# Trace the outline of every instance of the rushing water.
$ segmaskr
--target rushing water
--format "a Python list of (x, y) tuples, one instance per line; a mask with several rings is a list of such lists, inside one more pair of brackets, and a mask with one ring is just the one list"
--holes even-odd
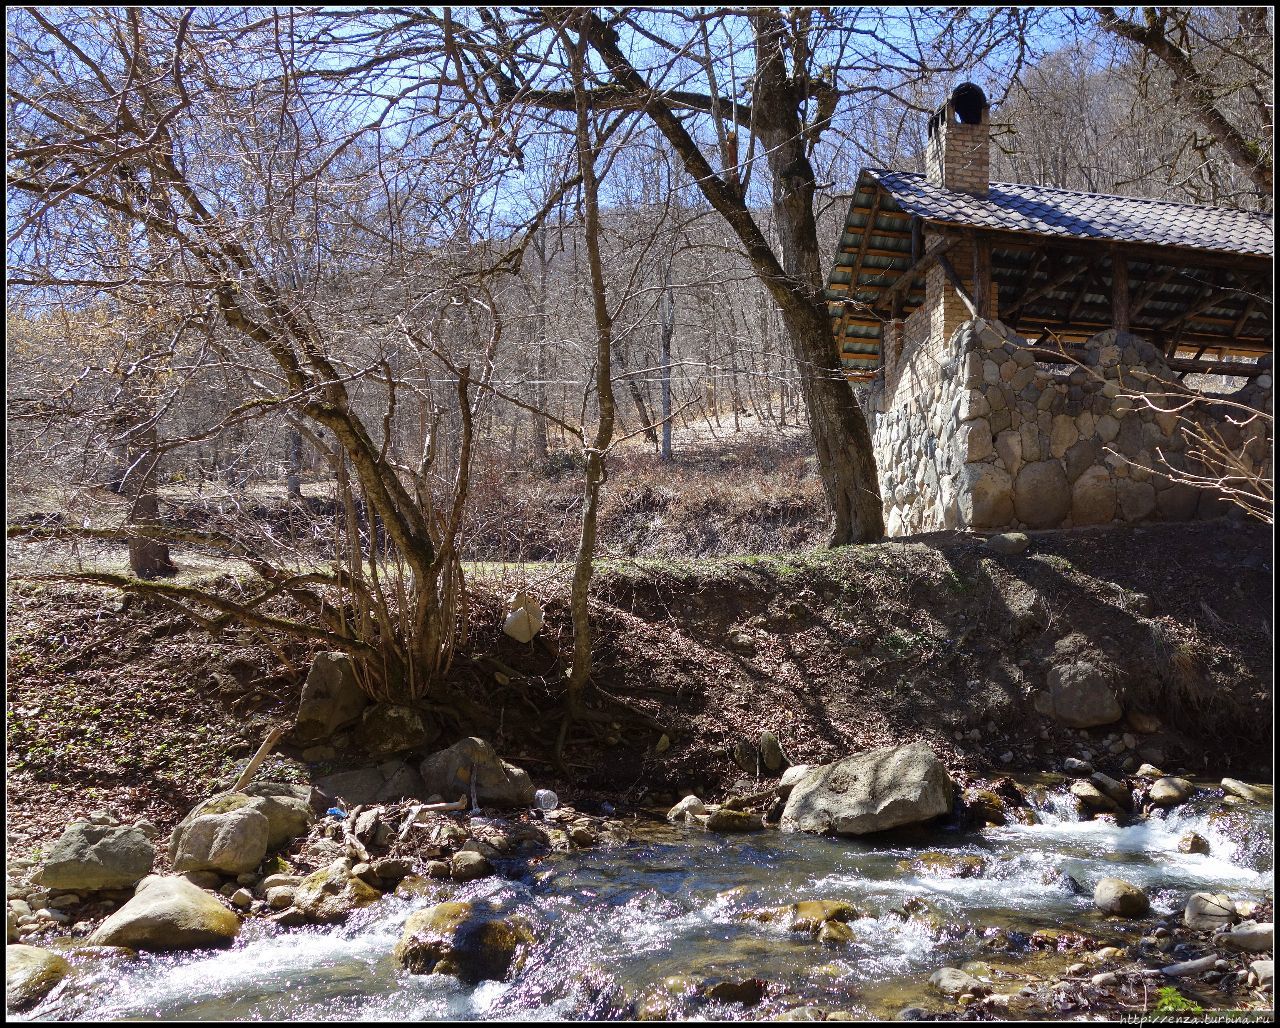
[[(441, 975), (412, 976), (399, 968), (391, 954), (407, 917), (433, 900), (387, 897), (338, 928), (281, 929), (249, 921), (233, 949), (86, 965), (29, 1016), (37, 1018), (396, 1020), (605, 1018), (618, 1015), (669, 976), (686, 975), (702, 980), (760, 978), (770, 983), (769, 1000), (748, 1011), (739, 1005), (674, 1003), (671, 1017), (758, 1018), (798, 1002), (880, 1018), (912, 1003), (939, 1003), (924, 984), (933, 968), (979, 958), (1016, 969), (1019, 955), (993, 952), (981, 944), (996, 926), (1012, 933), (1065, 927), (1114, 939), (1133, 938), (1135, 929), (1098, 917), (1089, 900), (1094, 882), (1116, 874), (1145, 888), (1160, 914), (1179, 909), (1191, 891), (1212, 890), (1257, 900), (1269, 895), (1274, 860), (1270, 810), (1252, 807), (1215, 815), (1216, 802), (1204, 796), (1165, 818), (1122, 828), (1102, 822), (1074, 820), (1056, 792), (1042, 800), (1041, 823), (887, 841), (832, 840), (771, 832), (719, 837), (694, 828), (648, 828), (629, 846), (550, 856), (513, 879), (493, 877), (459, 888), (455, 897), (488, 903), (533, 923), (540, 943), (512, 981), (468, 987)], [(746, 911), (805, 899), (845, 899), (866, 915), (850, 922), (856, 941), (833, 948), (779, 926), (741, 917)], [(985, 858), (980, 877), (951, 877), (902, 867), (924, 851)], [(1178, 839), (1192, 829), (1210, 840), (1212, 855), (1179, 854)], [(909, 918), (893, 913), (916, 896), (929, 904), (930, 916)], [(1076, 892), (1066, 875), (1086, 888)]]

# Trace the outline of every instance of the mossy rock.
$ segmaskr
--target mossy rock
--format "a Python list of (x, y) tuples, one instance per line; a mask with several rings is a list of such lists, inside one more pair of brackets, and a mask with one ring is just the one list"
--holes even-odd
[(34, 1005), (44, 998), (71, 970), (71, 965), (63, 958), (47, 950), (27, 945), (8, 945), (6, 949), (6, 1009), (13, 1011), (23, 1010)]
[(983, 857), (970, 854), (955, 854), (930, 851), (922, 853), (911, 859), (899, 861), (897, 867), (905, 874), (916, 874), (931, 877), (956, 878), (976, 878), (982, 876), (986, 868), (986, 862)]
[(294, 905), (310, 921), (321, 924), (343, 923), (354, 910), (370, 905), (381, 898), (381, 893), (358, 878), (352, 876), (343, 861), (336, 862), (311, 874), (301, 882), (295, 891)]
[(529, 927), (522, 920), (498, 918), (466, 902), (444, 902), (414, 914), (409, 919), (394, 952), (397, 961), (411, 973), (422, 974), (435, 973), (449, 975), (471, 985), (485, 980), (503, 980), (520, 968), (535, 940)]

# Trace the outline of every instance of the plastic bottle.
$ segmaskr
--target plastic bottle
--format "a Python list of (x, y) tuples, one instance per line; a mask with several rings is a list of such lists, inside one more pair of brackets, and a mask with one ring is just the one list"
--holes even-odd
[(540, 789), (535, 792), (534, 801), (535, 805), (544, 812), (548, 812), (554, 810), (558, 807), (559, 803), (558, 797), (553, 791), (545, 789)]

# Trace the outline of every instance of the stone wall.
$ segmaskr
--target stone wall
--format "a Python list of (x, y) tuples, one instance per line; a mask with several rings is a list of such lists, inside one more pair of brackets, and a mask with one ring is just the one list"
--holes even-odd
[[(1212, 425), (1230, 446), (1243, 446), (1252, 467), (1271, 473), (1270, 424), (1258, 421), (1244, 430), (1231, 424), (1241, 413), (1220, 404), (1185, 405), (1196, 394), (1180, 386), (1154, 346), (1136, 337), (1110, 330), (1090, 339), (1088, 367), (1038, 364), (1026, 343), (997, 321), (976, 320), (963, 323), (943, 345), (933, 336), (924, 337), (907, 319), (901, 356), (861, 396), (871, 419), (888, 534), (893, 536), (948, 529), (1052, 528), (1157, 519), (1179, 521), (1223, 515), (1229, 507), (1216, 493), (1170, 480), (1167, 468), (1196, 473), (1196, 462), (1187, 456), (1186, 416)], [(1227, 399), (1272, 412), (1270, 370)]]

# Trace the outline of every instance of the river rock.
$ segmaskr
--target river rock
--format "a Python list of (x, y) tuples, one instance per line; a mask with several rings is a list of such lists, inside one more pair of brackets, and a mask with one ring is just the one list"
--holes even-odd
[(1089, 781), (1109, 798), (1119, 809), (1126, 810), (1132, 805), (1132, 794), (1130, 789), (1123, 783), (1109, 777), (1101, 772), (1096, 772), (1090, 776)]
[(133, 898), (104, 921), (89, 938), (88, 944), (99, 946), (121, 946), (136, 950), (165, 951), (229, 946), (234, 940), (241, 926), (238, 917), (210, 895), (182, 877), (153, 875), (143, 879), (138, 885)]
[(1097, 908), (1107, 914), (1128, 918), (1142, 917), (1150, 911), (1150, 902), (1144, 891), (1140, 888), (1122, 879), (1114, 877), (1105, 877), (1098, 882), (1094, 891), (1093, 901)]
[(306, 835), (315, 819), (311, 801), (311, 786), (263, 781), (251, 783), (243, 788), (243, 793), (254, 798), (253, 807), (268, 819), (268, 851), (279, 849), (295, 838)]
[(968, 993), (975, 996), (984, 994), (987, 990), (977, 979), (957, 968), (951, 967), (942, 967), (935, 971), (929, 978), (929, 985), (944, 995), (953, 997)]
[[(390, 760), (382, 764), (339, 773), (316, 780), (315, 785), (322, 793), (335, 798), (340, 797), (350, 806), (392, 802), (408, 798), (424, 799), (429, 795), (417, 770), (401, 760)], [(456, 800), (456, 796), (448, 798)]]
[(482, 854), (478, 852), (464, 850), (453, 854), (450, 863), (450, 876), (453, 880), (461, 882), (469, 881), (488, 876), (494, 873), (494, 868), (488, 859)]
[(340, 728), (358, 721), (369, 702), (368, 697), (357, 683), (354, 664), (347, 654), (340, 652), (326, 652), (315, 655), (303, 687), (293, 736), (298, 743), (318, 742), (331, 736)]
[(710, 831), (722, 833), (734, 833), (760, 831), (764, 828), (763, 818), (760, 814), (726, 809), (722, 807), (710, 815), (704, 826)]
[(50, 889), (83, 892), (130, 888), (150, 873), (155, 857), (154, 847), (145, 834), (135, 828), (100, 826), (78, 821), (68, 825), (53, 847), (36, 877), (36, 881)]
[(1250, 969), (1260, 988), (1269, 989), (1273, 987), (1273, 960), (1257, 960), (1250, 963)]
[(739, 981), (722, 981), (712, 986), (705, 994), (707, 999), (718, 1002), (741, 1004), (745, 1007), (751, 1007), (760, 1003), (767, 990), (767, 983), (758, 977)]
[(1114, 723), (1121, 718), (1123, 711), (1107, 678), (1095, 665), (1084, 660), (1056, 665), (1050, 669), (1046, 681), (1049, 690), (1052, 716), (1061, 723), (1076, 728), (1086, 728)]
[(63, 957), (41, 948), (25, 945), (8, 945), (5, 952), (6, 972), (6, 1009), (12, 1011), (23, 1010), (38, 1003), (71, 971), (71, 966)]
[(294, 905), (311, 923), (334, 924), (344, 922), (353, 911), (376, 902), (382, 894), (352, 874), (345, 860), (338, 859), (308, 876), (294, 890)]
[(1149, 763), (1142, 763), (1134, 773), (1134, 777), (1142, 779), (1153, 780), (1167, 777), (1163, 771)]
[(1148, 793), (1148, 797), (1151, 802), (1162, 807), (1171, 807), (1179, 805), (1187, 800), (1193, 792), (1193, 785), (1186, 779), (1174, 777), (1162, 777), (1153, 782)]
[(1258, 924), (1242, 924), (1214, 936), (1213, 942), (1234, 949), (1249, 952), (1264, 952), (1274, 949), (1274, 925), (1270, 922)]
[(1180, 837), (1178, 845), (1179, 852), (1189, 854), (1209, 854), (1211, 850), (1210, 843), (1200, 834), (1193, 831), (1189, 831)]
[(790, 763), (776, 735), (770, 731), (766, 731), (761, 734), (759, 741), (759, 752), (765, 769), (772, 773), (779, 773), (788, 767)]
[(485, 980), (503, 980), (512, 972), (518, 970), (534, 940), (529, 928), (516, 918), (501, 919), (471, 903), (463, 902), (444, 902), (411, 915), (394, 950), (395, 959), (413, 974), (446, 974), (472, 984)]
[(439, 726), (429, 722), (423, 712), (402, 704), (378, 703), (364, 709), (359, 726), (354, 733), (356, 743), (375, 758), (384, 758), (411, 751), (424, 751), (440, 734)]
[(778, 795), (784, 799), (788, 797), (795, 786), (807, 776), (813, 769), (810, 765), (792, 765), (784, 771), (777, 787)]
[(670, 809), (667, 814), (667, 820), (674, 822), (686, 822), (699, 815), (707, 814), (707, 809), (701, 798), (691, 794), (683, 798)]
[(1094, 773), (1094, 767), (1087, 761), (1072, 757), (1064, 759), (1063, 768), (1065, 774), (1072, 777), (1083, 778), (1087, 778)]
[(917, 742), (903, 746), (879, 748), (814, 769), (793, 788), (782, 814), (781, 825), (784, 831), (801, 831), (854, 836), (919, 823), (950, 812), (954, 784), (942, 763), (925, 743)]
[(176, 828), (171, 837), (168, 855), (174, 871), (210, 870), (233, 875), (254, 871), (266, 854), (270, 837), (270, 820), (256, 808), (255, 798), (243, 793), (221, 793), (198, 805)]
[(1090, 781), (1083, 779), (1077, 779), (1070, 784), (1069, 793), (1074, 797), (1090, 812), (1116, 812), (1120, 809), (1115, 802), (1107, 796)]
[(529, 776), (524, 770), (501, 760), (490, 745), (480, 738), (473, 737), (462, 740), (449, 748), (430, 755), (421, 763), (420, 772), (427, 794), (436, 793), (450, 800), (471, 796), (473, 783), (476, 801), (481, 805), (502, 808), (528, 807), (533, 803), (534, 788)]
[(1244, 800), (1255, 803), (1264, 803), (1266, 798), (1264, 793), (1245, 783), (1232, 778), (1223, 778), (1220, 784), (1225, 794), (1237, 797)]
[(1237, 916), (1234, 905), (1229, 897), (1223, 894), (1212, 894), (1204, 892), (1191, 894), (1185, 906), (1183, 919), (1186, 926), (1196, 931), (1215, 930), (1235, 923)]

